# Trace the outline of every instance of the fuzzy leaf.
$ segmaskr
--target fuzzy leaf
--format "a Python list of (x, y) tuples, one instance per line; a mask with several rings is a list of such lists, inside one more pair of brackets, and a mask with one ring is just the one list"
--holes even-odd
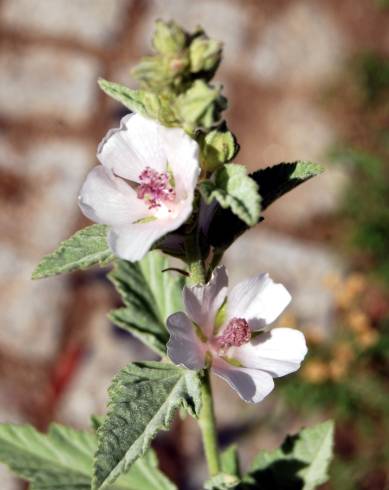
[(254, 180), (247, 175), (247, 171), (244, 166), (235, 164), (226, 164), (224, 167), (217, 171), (215, 177), (215, 181), (203, 181), (200, 188), (205, 199), (210, 204), (215, 198), (222, 208), (230, 208), (232, 212), (249, 226), (255, 225), (259, 219), (260, 209), (260, 198), (258, 192), (258, 188)]
[(160, 355), (164, 355), (166, 351), (166, 344), (169, 338), (166, 326), (166, 320), (169, 315), (182, 309), (182, 289), (184, 284), (182, 278), (174, 276), (169, 272), (161, 272), (169, 266), (169, 262), (156, 250), (148, 253), (142, 261), (136, 263), (132, 263), (122, 260), (117, 261), (113, 270), (108, 276), (122, 297), (125, 307), (114, 310), (110, 314), (110, 319), (117, 325), (133, 334)]
[(39, 279), (79, 269), (85, 269), (96, 264), (105, 265), (114, 259), (114, 257), (107, 243), (107, 227), (104, 225), (99, 225), (95, 224), (87, 227), (77, 232), (70, 238), (62, 242), (54, 252), (44, 257), (33, 272), (32, 279)]
[[(286, 193), (315, 176), (320, 174), (324, 169), (316, 164), (303, 161), (298, 161), (293, 163), (282, 163), (259, 170), (249, 175), (258, 185), (261, 198), (261, 207), (263, 211), (272, 203)], [(219, 206), (210, 210), (213, 216), (209, 219), (208, 232), (208, 240), (210, 245), (220, 249), (225, 250), (248, 228), (246, 224), (229, 210)]]
[(98, 82), (101, 89), (108, 95), (122, 104), (133, 112), (135, 112), (159, 121), (166, 126), (172, 126), (177, 125), (177, 120), (172, 111), (172, 107), (171, 100), (167, 96), (155, 94), (155, 93), (142, 90), (133, 90), (123, 85), (107, 81), (100, 78)]
[[(96, 449), (97, 441), (94, 433), (85, 431), (79, 431), (55, 424), (50, 427), (48, 434), (42, 434), (30, 426), (4, 424), (0, 426), (0, 461), (9, 466), (14, 473), (31, 483), (31, 490), (89, 490), (91, 486), (93, 463), (93, 455)], [(156, 455), (150, 450), (143, 458), (138, 460), (128, 473), (117, 480), (110, 490), (172, 490), (177, 489), (158, 469)]]
[(259, 187), (259, 192), (262, 198), (262, 209), (265, 209), (277, 199), (297, 186), (313, 177), (322, 173), (324, 169), (320, 165), (305, 161), (299, 161), (292, 163), (282, 163), (259, 170), (250, 175), (257, 183)]
[(184, 406), (198, 413), (200, 406), (199, 380), (196, 372), (182, 369), (172, 365), (158, 362), (131, 363), (115, 377), (109, 391), (110, 396), (109, 411), (102, 425), (98, 431), (98, 448), (95, 459), (95, 468), (92, 489), (108, 488), (122, 473), (128, 471), (137, 458), (143, 455), (158, 431), (168, 429), (177, 408)]
[(299, 434), (287, 437), (281, 448), (271, 452), (266, 451), (259, 454), (254, 461), (248, 475), (243, 480), (247, 485), (247, 489), (260, 488), (264, 490), (286, 490), (291, 489), (312, 490), (328, 480), (328, 468), (332, 457), (334, 425), (332, 421), (328, 421), (303, 430)]

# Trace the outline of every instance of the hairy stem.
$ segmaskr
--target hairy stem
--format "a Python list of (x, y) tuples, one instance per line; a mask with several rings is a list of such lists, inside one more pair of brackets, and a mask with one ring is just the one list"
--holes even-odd
[(186, 243), (186, 253), (188, 269), (189, 274), (188, 281), (189, 285), (204, 284), (206, 280), (205, 273), (204, 265), (199, 247), (197, 233), (187, 238)]
[(210, 378), (210, 372), (208, 368), (204, 371), (201, 387), (202, 399), (202, 408), (200, 414), (199, 421), (202, 437), (204, 450), (210, 476), (213, 476), (217, 474), (221, 471), (220, 459), (217, 441), (217, 437), (216, 422), (214, 410), (212, 390)]

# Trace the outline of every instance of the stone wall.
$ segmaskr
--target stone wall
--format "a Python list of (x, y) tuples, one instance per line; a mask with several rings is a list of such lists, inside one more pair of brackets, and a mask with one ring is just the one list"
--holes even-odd
[[(87, 427), (89, 413), (100, 413), (105, 406), (107, 386), (112, 375), (129, 360), (149, 356), (133, 341), (118, 335), (105, 319), (105, 314), (117, 299), (98, 271), (30, 282), (31, 271), (39, 259), (86, 222), (77, 208), (77, 194), (85, 174), (95, 163), (95, 148), (107, 129), (117, 122), (123, 110), (98, 91), (96, 80), (98, 76), (133, 85), (128, 70), (148, 49), (154, 20), (159, 17), (175, 19), (190, 29), (201, 23), (210, 35), (225, 41), (225, 61), (218, 77), (230, 99), (229, 120), (243, 147), (237, 160), (252, 169), (274, 163), (304, 159), (328, 164), (325, 152), (337, 138), (338, 123), (321, 101), (321, 92), (339, 77), (350, 54), (370, 43), (372, 32), (383, 32), (383, 22), (369, 0), (360, 1), (356, 7), (352, 1), (285, 0), (257, 2), (252, 0), (45, 0), (0, 0), (0, 226), (2, 231), (0, 293), (0, 375), (3, 381), (0, 390), (0, 420), (30, 421), (43, 429), (52, 418)], [(265, 223), (232, 248), (226, 259), (237, 279), (242, 270), (241, 260), (250, 256), (250, 270), (267, 269), (298, 293), (294, 312), (308, 324), (318, 324), (325, 329), (329, 327), (333, 305), (331, 297), (322, 284), (323, 277), (343, 268), (333, 251), (305, 231), (315, 229), (316, 219), (334, 212), (346, 175), (329, 165), (326, 174), (281, 200), (267, 216)], [(3, 489), (19, 488), (16, 481), (0, 474)], [(193, 445), (188, 444), (188, 454), (195, 459)], [(382, 43), (389, 45), (389, 37), (382, 34)]]

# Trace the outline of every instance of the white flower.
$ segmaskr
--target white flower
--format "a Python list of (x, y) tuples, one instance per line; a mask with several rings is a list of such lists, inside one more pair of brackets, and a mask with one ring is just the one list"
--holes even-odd
[(180, 128), (167, 128), (138, 114), (124, 116), (121, 122), (120, 128), (109, 131), (98, 147), (97, 156), (102, 165), (95, 167), (88, 175), (80, 193), (79, 202), (82, 212), (92, 221), (111, 226), (108, 241), (113, 253), (119, 257), (132, 261), (140, 260), (148, 251), (154, 242), (169, 232), (178, 228), (191, 215), (194, 192), (199, 173), (199, 145)]
[(262, 274), (239, 283), (230, 292), (227, 300), (228, 277), (224, 267), (218, 267), (208, 284), (184, 288), (183, 296), (186, 313), (180, 312), (171, 315), (167, 321), (170, 338), (167, 347), (169, 357), (175, 364), (196, 370), (202, 369), (210, 362), (214, 373), (227, 381), (245, 401), (253, 403), (259, 402), (271, 392), (274, 387), (273, 379), (297, 371), (307, 351), (304, 335), (299, 331), (288, 328), (276, 328), (269, 331), (266, 327), (275, 320), (290, 302), (291, 296), (283, 285), (274, 283), (267, 274)]

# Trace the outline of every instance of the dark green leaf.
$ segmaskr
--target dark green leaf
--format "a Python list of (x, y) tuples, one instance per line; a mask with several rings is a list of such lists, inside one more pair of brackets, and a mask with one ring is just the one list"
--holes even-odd
[(92, 489), (108, 488), (123, 472), (127, 472), (136, 459), (144, 454), (158, 431), (168, 429), (177, 408), (184, 406), (198, 413), (200, 406), (199, 380), (196, 372), (182, 369), (170, 364), (165, 364), (158, 362), (132, 363), (122, 370), (113, 381), (109, 391), (110, 397), (108, 414), (98, 432), (98, 448), (95, 459), (95, 469)]
[[(259, 170), (250, 175), (259, 186), (259, 193), (262, 199), (261, 206), (263, 211), (272, 203), (284, 194), (313, 177), (320, 174), (323, 170), (320, 166), (309, 162), (300, 161), (292, 163), (282, 163)], [(207, 234), (210, 245), (223, 250), (227, 249), (248, 227), (240, 218), (236, 216), (229, 210), (218, 206), (213, 209), (209, 208), (212, 216), (209, 220)]]
[(166, 320), (169, 315), (182, 309), (182, 299), (183, 277), (175, 276), (169, 272), (161, 272), (169, 266), (168, 261), (157, 251), (151, 251), (141, 262), (133, 263), (122, 260), (117, 261), (113, 270), (108, 276), (122, 297), (125, 307), (115, 310), (110, 313), (111, 320), (120, 327), (130, 332), (159, 354), (164, 355), (166, 351), (166, 344), (169, 337), (166, 327)]
[(332, 421), (328, 421), (303, 430), (295, 436), (288, 436), (281, 448), (271, 452), (262, 452), (256, 457), (248, 474), (243, 480), (247, 489), (278, 490), (312, 490), (328, 480), (328, 468), (332, 457), (334, 425)]
[[(95, 434), (91, 432), (79, 431), (55, 424), (50, 427), (48, 435), (40, 433), (30, 426), (4, 424), (0, 426), (0, 461), (8, 465), (14, 473), (31, 483), (31, 490), (90, 490), (93, 466), (93, 457), (97, 443)], [(121, 477), (114, 485), (109, 487), (112, 490), (175, 490), (176, 488), (158, 469), (156, 455), (150, 450), (143, 458), (139, 459), (129, 472)]]
[(203, 181), (200, 185), (200, 189), (207, 203), (210, 204), (215, 198), (222, 208), (230, 208), (232, 212), (249, 226), (255, 225), (259, 219), (260, 209), (260, 197), (258, 193), (258, 188), (254, 180), (247, 175), (247, 171), (244, 166), (235, 164), (227, 164), (216, 172), (215, 177), (213, 181)]

